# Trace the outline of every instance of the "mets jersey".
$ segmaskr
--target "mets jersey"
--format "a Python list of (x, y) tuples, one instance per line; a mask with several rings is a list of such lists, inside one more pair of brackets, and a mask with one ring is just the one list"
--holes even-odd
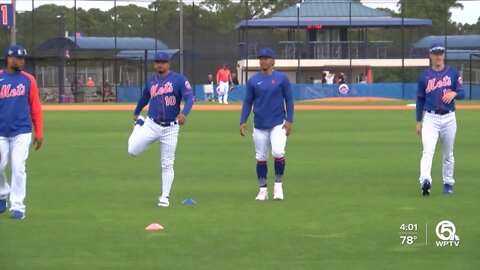
[(170, 122), (174, 121), (180, 112), (180, 104), (183, 98), (185, 101), (184, 107), (182, 112), (186, 117), (191, 110), (193, 103), (193, 95), (191, 87), (187, 79), (181, 74), (170, 71), (166, 76), (162, 77), (157, 74), (154, 75), (148, 80), (136, 107), (134, 114), (139, 115), (144, 107), (150, 102), (147, 116), (158, 122)]
[(445, 65), (441, 71), (436, 71), (429, 67), (422, 72), (419, 79), (417, 91), (416, 114), (417, 121), (421, 121), (423, 111), (455, 111), (455, 105), (453, 99), (451, 103), (447, 104), (442, 101), (444, 94), (451, 91), (455, 91), (458, 95), (454, 99), (463, 99), (465, 95), (462, 84), (462, 79), (458, 71), (451, 66)]
[(28, 73), (23, 71), (10, 74), (3, 70), (0, 70), (0, 137), (14, 137), (18, 135), (32, 132), (32, 121), (34, 128), (34, 134), (35, 138), (39, 138), (43, 137), (42, 116), (40, 100), (36, 81), (34, 77)]
[(248, 80), (246, 94), (243, 105), (240, 123), (246, 123), (253, 104), (254, 120), (254, 127), (258, 129), (269, 129), (281, 124), (286, 120), (293, 123), (294, 104), (290, 81), (287, 76), (280, 72), (274, 70), (269, 76), (261, 73), (256, 74)]

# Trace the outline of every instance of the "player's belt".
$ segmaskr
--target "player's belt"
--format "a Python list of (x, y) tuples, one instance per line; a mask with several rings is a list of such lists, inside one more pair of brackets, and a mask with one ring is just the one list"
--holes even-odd
[(162, 122), (155, 119), (151, 118), (155, 123), (163, 127), (167, 127), (176, 125), (178, 124), (177, 121), (167, 122)]
[(428, 114), (429, 113), (440, 115), (445, 115), (450, 113), (454, 111), (452, 110), (427, 110)]

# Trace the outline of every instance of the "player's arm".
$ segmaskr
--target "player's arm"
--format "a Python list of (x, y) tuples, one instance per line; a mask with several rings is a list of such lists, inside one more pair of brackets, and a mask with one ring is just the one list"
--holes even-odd
[(421, 75), (418, 83), (416, 102), (416, 132), (419, 136), (421, 134), (422, 124), (423, 113), (425, 102), (425, 85)]
[(246, 93), (242, 107), (242, 109), (240, 121), (240, 134), (245, 137), (246, 133), (247, 127), (246, 123), (250, 114), (253, 105), (254, 95), (254, 89), (251, 83), (247, 81), (247, 86)]
[(293, 94), (291, 88), (291, 84), (288, 78), (287, 79), (286, 75), (283, 81), (283, 92), (285, 100), (286, 110), (286, 120), (284, 126), (283, 126), (286, 131), (286, 135), (289, 136), (291, 132), (293, 120), (294, 110), (294, 101)]
[(181, 92), (182, 98), (184, 100), (184, 104), (183, 109), (177, 117), (176, 119), (179, 125), (184, 125), (186, 118), (190, 112), (193, 106), (193, 94), (192, 89), (190, 84), (186, 78), (183, 81), (180, 92)]
[(144, 90), (142, 91), (142, 95), (139, 99), (137, 103), (137, 105), (134, 111), (134, 120), (135, 122), (138, 118), (138, 117), (143, 109), (148, 103), (150, 99), (150, 93), (147, 87), (148, 83), (145, 86)]
[(32, 121), (34, 128), (34, 140), (35, 150), (40, 149), (43, 141), (43, 118), (40, 101), (38, 89), (36, 81), (34, 77), (30, 75), (29, 78), (31, 82), (30, 87), (29, 100), (30, 112)]
[(455, 100), (456, 99), (460, 100), (465, 98), (465, 92), (463, 88), (463, 81), (461, 76), (458, 72), (457, 74), (457, 77), (455, 81), (453, 83), (454, 87), (454, 91), (456, 92)]

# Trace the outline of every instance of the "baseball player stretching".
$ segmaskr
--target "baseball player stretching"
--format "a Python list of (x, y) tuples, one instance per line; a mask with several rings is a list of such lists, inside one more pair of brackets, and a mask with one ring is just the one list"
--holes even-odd
[[(175, 153), (179, 132), (179, 126), (184, 124), (193, 104), (193, 94), (189, 82), (183, 75), (170, 71), (170, 59), (167, 53), (160, 52), (155, 54), (154, 59), (154, 68), (156, 72), (147, 82), (134, 112), (134, 119), (135, 123), (133, 131), (128, 142), (128, 151), (131, 156), (139, 156), (151, 144), (156, 141), (160, 141), (161, 151), (162, 181), (162, 195), (160, 196), (158, 206), (165, 207), (169, 207), (169, 196), (174, 177), (174, 163)], [(145, 120), (140, 114), (149, 101), (148, 117)], [(184, 108), (180, 112), (180, 104), (183, 98), (185, 101)]]
[[(419, 179), (423, 196), (429, 196), (432, 183), (431, 170), (433, 157), (437, 141), (440, 137), (443, 149), (443, 159), (442, 174), (445, 194), (451, 194), (453, 191), (453, 186), (455, 182), (453, 177), (454, 167), (454, 158), (453, 151), (457, 125), (456, 123), (454, 99), (463, 99), (465, 94), (462, 85), (462, 79), (458, 71), (454, 68), (444, 64), (444, 54), (445, 48), (441, 45), (434, 45), (429, 49), (429, 54), (431, 61), (431, 66), (423, 71), (420, 76), (417, 90), (416, 109), (416, 130), (417, 134), (422, 136), (423, 152), (420, 164), (420, 177)], [(425, 114), (422, 122), (423, 110)]]
[[(33, 76), (23, 71), (27, 54), (26, 50), (19, 45), (12, 45), (7, 50), (5, 56), (5, 70), (0, 70), (0, 187), (0, 213), (6, 212), (7, 206), (7, 198), (10, 197), (10, 204), (11, 217), (14, 219), (21, 219), (25, 218), (25, 212), (26, 208), (24, 202), (26, 195), (26, 162), (29, 152), (29, 148), (32, 138), (32, 121), (34, 128), (34, 138), (35, 150), (38, 150), (42, 144), (42, 114), (40, 101), (36, 81)], [(6, 169), (9, 158), (11, 161), (11, 186), (9, 186), (6, 175)]]
[(261, 71), (248, 80), (246, 94), (243, 105), (240, 122), (240, 135), (245, 136), (247, 128), (246, 123), (253, 105), (254, 119), (254, 123), (253, 136), (256, 154), (256, 170), (259, 181), (260, 191), (255, 199), (263, 201), (268, 199), (267, 182), (267, 162), (269, 155), (270, 147), (274, 159), (275, 177), (274, 194), (273, 198), (277, 200), (283, 200), (284, 197), (282, 183), (282, 179), (285, 167), (285, 149), (287, 138), (291, 132), (293, 119), (294, 107), (293, 97), (289, 79), (283, 73), (273, 70), (275, 54), (274, 51), (268, 48), (264, 48), (259, 51), (258, 55)]

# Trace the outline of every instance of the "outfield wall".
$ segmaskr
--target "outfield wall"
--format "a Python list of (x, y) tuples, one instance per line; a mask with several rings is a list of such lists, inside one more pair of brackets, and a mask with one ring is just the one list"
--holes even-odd
[[(295, 100), (302, 100), (337, 97), (376, 97), (398, 99), (415, 99), (417, 83), (385, 83), (361, 84), (357, 84), (338, 85), (304, 84), (292, 84), (292, 88)], [(136, 102), (140, 96), (141, 90), (139, 86), (130, 86), (126, 87), (117, 87), (117, 98), (118, 102)], [(472, 84), (472, 89), (470, 89), (470, 84), (466, 83), (464, 87), (466, 94), (466, 99), (471, 99), (480, 100), (480, 84)], [(242, 101), (245, 95), (246, 86), (242, 85), (236, 85), (233, 92), (229, 92), (229, 101)], [(204, 101), (208, 98), (203, 91), (203, 85), (194, 85), (194, 89), (197, 100)], [(215, 93), (215, 98), (218, 96)]]

